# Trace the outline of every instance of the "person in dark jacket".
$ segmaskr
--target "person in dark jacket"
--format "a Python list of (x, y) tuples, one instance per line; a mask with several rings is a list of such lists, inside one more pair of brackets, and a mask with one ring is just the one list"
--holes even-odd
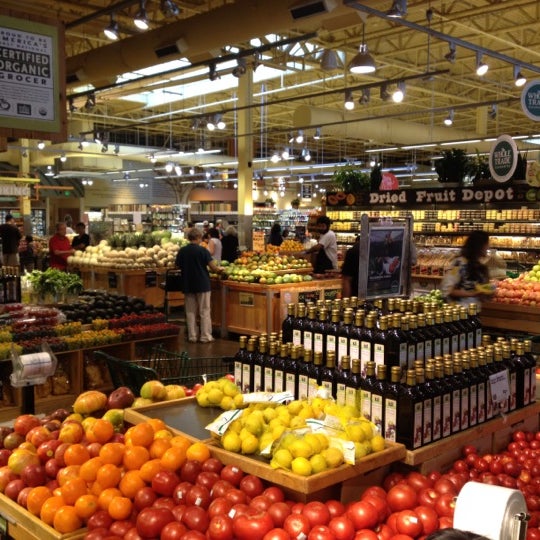
[(221, 241), (222, 245), (222, 254), (221, 256), (223, 261), (227, 261), (231, 263), (235, 261), (238, 257), (239, 251), (239, 242), (237, 232), (234, 226), (230, 225), (226, 228)]
[(275, 222), (272, 227), (270, 231), (270, 234), (268, 244), (276, 246), (280, 247), (283, 241), (281, 225), (279, 223)]
[(12, 266), (19, 267), (19, 244), (22, 238), (22, 234), (15, 224), (15, 218), (10, 214), (5, 215), (5, 223), (0, 226), (0, 238), (2, 242), (2, 266)]
[(72, 246), (75, 250), (79, 250), (84, 251), (90, 244), (90, 236), (85, 232), (86, 228), (84, 222), (80, 222), (76, 224), (75, 229), (77, 234), (72, 240)]

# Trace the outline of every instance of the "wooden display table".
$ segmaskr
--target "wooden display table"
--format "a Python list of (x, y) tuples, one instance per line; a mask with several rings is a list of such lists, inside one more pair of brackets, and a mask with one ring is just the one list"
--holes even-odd
[(539, 426), (540, 401), (533, 404), (466, 430), (424, 447), (413, 451), (407, 450), (404, 463), (414, 467), (424, 474), (434, 471), (444, 471), (449, 469), (455, 460), (462, 458), (462, 449), (464, 445), (471, 444), (477, 447), (479, 453), (497, 453), (504, 449), (510, 440), (512, 432), (520, 429), (528, 431), (537, 431)]
[(507, 330), (536, 334), (540, 334), (540, 307), (527, 306), (518, 304), (509, 304), (494, 302), (483, 302), (480, 315), (481, 323), (484, 328), (492, 328), (509, 331)]

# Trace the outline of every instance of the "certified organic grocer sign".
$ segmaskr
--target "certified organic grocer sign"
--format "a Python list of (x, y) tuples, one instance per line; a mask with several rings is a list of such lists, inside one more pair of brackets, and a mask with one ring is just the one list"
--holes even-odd
[(491, 148), (489, 159), (489, 166), (492, 178), (498, 182), (505, 182), (511, 178), (517, 166), (518, 151), (515, 141), (508, 135), (501, 135), (494, 143)]

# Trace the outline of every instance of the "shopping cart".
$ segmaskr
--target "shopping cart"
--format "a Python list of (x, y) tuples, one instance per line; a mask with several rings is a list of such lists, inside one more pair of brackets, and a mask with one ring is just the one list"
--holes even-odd
[(168, 269), (165, 274), (165, 280), (159, 285), (164, 291), (164, 305), (163, 307), (164, 313), (168, 321), (170, 313), (170, 303), (171, 299), (170, 297), (171, 293), (177, 293), (182, 292), (182, 277), (181, 270), (177, 269)]

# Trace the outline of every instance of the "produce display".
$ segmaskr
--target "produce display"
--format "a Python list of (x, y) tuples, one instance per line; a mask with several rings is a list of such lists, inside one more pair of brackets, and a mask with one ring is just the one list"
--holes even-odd
[(36, 294), (42, 301), (48, 297), (59, 297), (63, 295), (76, 295), (80, 293), (83, 288), (83, 284), (81, 278), (76, 274), (71, 273), (52, 268), (49, 268), (44, 271), (34, 270), (25, 277), (30, 285), (32, 293)]
[(269, 243), (266, 247), (266, 252), (269, 253), (298, 252), (304, 250), (304, 247), (302, 243), (296, 240), (292, 239), (285, 239), (280, 246), (276, 246)]
[(523, 273), (516, 278), (509, 278), (498, 282), (493, 299), (493, 301), (502, 303), (515, 304), (534, 306), (540, 305), (540, 261), (529, 271)]

